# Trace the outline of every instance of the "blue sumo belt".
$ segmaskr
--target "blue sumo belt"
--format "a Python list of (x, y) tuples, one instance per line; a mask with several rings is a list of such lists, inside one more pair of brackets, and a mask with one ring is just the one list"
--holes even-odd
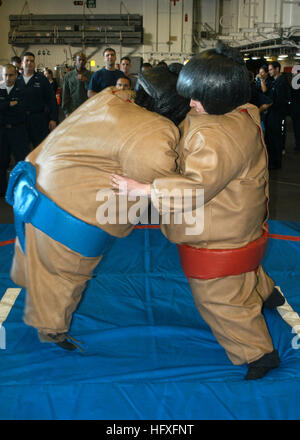
[(30, 162), (20, 161), (14, 168), (10, 174), (6, 196), (6, 201), (13, 206), (15, 222), (16, 233), (21, 245), (23, 252), (25, 252), (25, 224), (30, 223), (53, 239), (85, 257), (97, 257), (102, 254), (104, 248), (113, 237), (98, 227), (89, 224), (73, 216), (61, 208), (36, 188), (36, 169)]

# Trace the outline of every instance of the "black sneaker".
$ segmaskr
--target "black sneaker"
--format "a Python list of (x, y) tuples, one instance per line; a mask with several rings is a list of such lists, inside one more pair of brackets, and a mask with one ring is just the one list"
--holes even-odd
[(246, 380), (253, 380), (262, 378), (268, 371), (279, 366), (280, 362), (280, 361), (277, 350), (274, 350), (273, 352), (265, 354), (259, 359), (258, 360), (248, 364), (248, 371), (246, 376), (245, 377)]
[(269, 297), (263, 304), (266, 308), (270, 309), (274, 309), (284, 304), (285, 300), (285, 298), (284, 297), (276, 287), (274, 287), (272, 292)]

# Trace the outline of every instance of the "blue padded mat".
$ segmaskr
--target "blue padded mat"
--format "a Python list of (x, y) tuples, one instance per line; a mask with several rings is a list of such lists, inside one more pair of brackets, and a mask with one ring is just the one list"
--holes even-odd
[[(195, 307), (189, 287), (181, 269), (176, 246), (165, 239), (158, 228), (136, 228), (128, 238), (115, 239), (110, 249), (98, 266), (92, 279), (74, 316), (70, 333), (82, 342), (85, 352), (67, 352), (52, 344), (40, 344), (34, 329), (25, 325), (22, 320), (26, 292), (22, 289), (4, 324), (6, 339), (6, 349), (0, 349), (0, 420), (56, 420), (60, 419), (75, 420), (256, 420), (300, 419), (300, 350), (293, 348), (292, 342), (297, 336), (276, 310), (264, 312), (274, 345), (278, 349), (281, 360), (280, 368), (271, 371), (261, 380), (245, 381), (246, 366), (233, 366)], [(300, 237), (300, 223), (269, 221), (271, 235), (263, 266), (281, 288), (287, 300), (296, 312), (300, 314), (300, 241), (279, 239), (281, 235)], [(0, 298), (8, 287), (16, 287), (8, 276), (13, 253), (13, 244), (4, 244), (15, 236), (13, 225), (0, 225)]]

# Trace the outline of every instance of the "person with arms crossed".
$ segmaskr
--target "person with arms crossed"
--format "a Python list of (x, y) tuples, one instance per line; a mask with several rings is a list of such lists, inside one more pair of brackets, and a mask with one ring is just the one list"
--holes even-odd
[[(19, 88), (23, 88), (25, 92), (25, 106), (27, 131), (31, 142), (34, 148), (42, 142), (47, 136), (57, 125), (57, 104), (55, 94), (51, 85), (45, 75), (35, 72), (35, 55), (30, 52), (25, 52), (22, 59), (23, 74), (17, 77), (16, 84)], [(47, 109), (49, 117), (49, 121), (45, 110)]]
[(29, 152), (29, 141), (25, 123), (24, 90), (16, 84), (18, 73), (14, 65), (8, 64), (3, 67), (4, 84), (0, 88), (0, 117), (2, 128), (0, 136), (0, 196), (4, 196), (7, 188), (7, 172), (9, 168), (10, 161), (12, 153), (15, 163), (24, 160)]
[(62, 101), (62, 108), (66, 117), (70, 114), (88, 99), (87, 93), (89, 85), (90, 80), (92, 76), (92, 72), (86, 69), (86, 64), (87, 60), (84, 53), (80, 53), (76, 55), (75, 68), (76, 69), (72, 70), (65, 75), (63, 84)]

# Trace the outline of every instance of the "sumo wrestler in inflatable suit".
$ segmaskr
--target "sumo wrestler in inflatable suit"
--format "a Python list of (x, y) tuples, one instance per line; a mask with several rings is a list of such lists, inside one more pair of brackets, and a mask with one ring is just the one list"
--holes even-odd
[[(165, 68), (154, 68), (145, 80), (141, 74), (142, 85), (136, 92), (135, 99), (132, 91), (118, 91), (113, 87), (108, 88), (86, 102), (64, 121), (22, 162), (11, 171), (6, 200), (14, 206), (15, 222), (17, 237), (11, 275), (14, 282), (26, 288), (25, 323), (36, 328), (41, 342), (52, 342), (63, 348), (71, 350), (77, 348), (67, 333), (69, 329), (73, 313), (78, 305), (87, 282), (91, 277), (94, 269), (99, 262), (111, 237), (126, 237), (134, 227), (129, 221), (118, 224), (118, 217), (125, 214), (117, 211), (119, 204), (113, 196), (112, 201), (116, 207), (117, 224), (99, 224), (96, 215), (100, 205), (108, 201), (98, 196), (99, 191), (110, 188), (110, 175), (117, 172), (147, 183), (175, 172), (177, 155), (175, 149), (179, 139), (179, 132), (176, 126), (185, 116), (189, 108), (187, 100), (176, 93), (177, 76)], [(155, 92), (154, 98), (149, 96), (148, 89)]]
[[(201, 315), (210, 326), (217, 340), (224, 348), (233, 364), (249, 364), (246, 379), (257, 379), (263, 377), (270, 369), (279, 366), (278, 352), (274, 348), (262, 311), (262, 306), (274, 308), (284, 303), (284, 298), (274, 286), (274, 282), (264, 271), (261, 263), (267, 243), (268, 193), (268, 158), (260, 124), (258, 108), (248, 103), (250, 96), (249, 78), (247, 69), (239, 52), (223, 44), (218, 44), (216, 48), (205, 51), (194, 57), (183, 67), (178, 78), (177, 91), (190, 99), (191, 110), (181, 126), (181, 139), (178, 147), (180, 174), (156, 179), (152, 185), (138, 184), (120, 176), (112, 176), (113, 187), (126, 183), (128, 190), (139, 189), (151, 195), (154, 204), (159, 207), (162, 215), (161, 230), (170, 241), (177, 243), (183, 270), (187, 277), (197, 307)], [(204, 226), (202, 231), (188, 234), (186, 221), (178, 225), (174, 220), (169, 224), (163, 224), (164, 212), (170, 211), (173, 217), (182, 209), (181, 199), (175, 202), (171, 211), (169, 204), (164, 202), (165, 196), (175, 189), (184, 194), (184, 190), (203, 190), (203, 210)], [(194, 217), (198, 215), (195, 201), (189, 205)]]

